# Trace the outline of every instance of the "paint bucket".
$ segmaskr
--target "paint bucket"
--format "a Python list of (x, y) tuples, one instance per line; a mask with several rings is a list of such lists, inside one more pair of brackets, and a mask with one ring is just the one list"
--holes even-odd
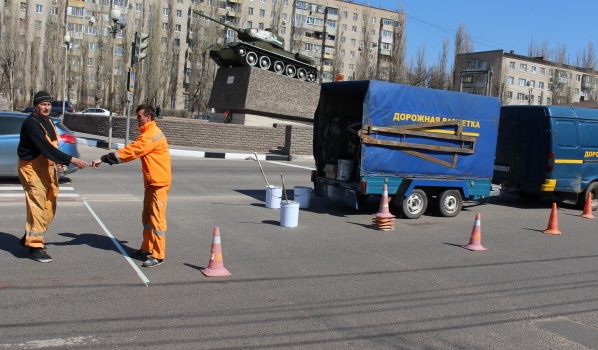
[(298, 227), (299, 206), (299, 202), (295, 201), (289, 201), (283, 200), (279, 202), (281, 207), (280, 216), (280, 225), (284, 227)]
[(337, 174), (337, 179), (339, 180), (346, 181), (351, 180), (351, 174), (353, 170), (353, 160), (338, 159)]
[(266, 189), (266, 202), (265, 204), (266, 208), (280, 208), (280, 204), (282, 196), (282, 187), (278, 186), (269, 185)]
[(308, 187), (300, 186), (295, 186), (294, 189), (294, 200), (298, 202), (299, 202), (299, 207), (302, 208), (309, 208), (310, 204), (310, 200), (312, 189)]

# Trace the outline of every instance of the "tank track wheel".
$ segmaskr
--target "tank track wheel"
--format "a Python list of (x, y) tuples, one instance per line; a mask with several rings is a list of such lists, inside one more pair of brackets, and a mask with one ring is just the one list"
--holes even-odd
[(247, 52), (245, 48), (243, 47), (239, 47), (241, 48), (236, 49), (236, 53), (241, 57), (244, 57), (245, 56)]
[(279, 61), (275, 61), (274, 64), (274, 71), (279, 74), (283, 74), (285, 70), (285, 66), (283, 62)]
[(246, 57), (245, 56), (246, 61), (250, 66), (254, 66), (257, 64), (258, 60), (258, 56), (255, 52), (249, 51), (251, 52), (247, 52)]
[(286, 66), (285, 73), (287, 76), (291, 77), (291, 78), (295, 76), (297, 70), (296, 69), (294, 65), (289, 64), (289, 65)]
[(314, 82), (317, 78), (317, 73), (315, 71), (311, 70), (307, 73), (306, 81), (307, 80), (309, 82)]
[(269, 57), (265, 56), (263, 56), (259, 58), (259, 67), (265, 70), (267, 70), (269, 69), (271, 65), (271, 61)]
[(297, 71), (297, 79), (304, 81), (307, 77), (307, 71), (303, 68), (299, 68)]

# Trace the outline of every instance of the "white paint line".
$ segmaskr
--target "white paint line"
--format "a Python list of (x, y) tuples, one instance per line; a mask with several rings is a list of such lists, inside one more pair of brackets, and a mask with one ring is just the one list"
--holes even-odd
[[(21, 186), (0, 186), (0, 191), (23, 191), (23, 187)], [(64, 187), (60, 186), (59, 189), (61, 191), (72, 191), (75, 189), (72, 187)]]
[(291, 167), (295, 167), (310, 170), (315, 170), (315, 168), (311, 167), (300, 166), (298, 165), (281, 162), (275, 161), (265, 161), (267, 162), (275, 164), (287, 166)]
[(111, 233), (105, 226), (87, 202), (88, 201), (82, 201), (88, 209), (102, 228), (111, 239), (112, 241), (121, 253), (137, 273), (146, 286), (150, 281), (128, 255), (125, 251), (120, 244)]
[[(26, 194), (22, 193), (1, 193), (0, 196), (2, 198), (24, 198)], [(59, 198), (77, 198), (80, 196), (77, 194), (60, 194), (59, 192), (58, 197)]]
[(180, 150), (175, 149), (170, 149), (170, 155), (175, 156), (182, 156), (193, 157), (204, 158), (205, 156), (205, 152), (201, 151)]
[(19, 343), (9, 344), (0, 344), (0, 348), (8, 348), (13, 349), (17, 348), (30, 349), (53, 348), (77, 345), (85, 345), (96, 341), (97, 340), (90, 336), (79, 336), (81, 337), (63, 338), (58, 338), (42, 340), (32, 340)]

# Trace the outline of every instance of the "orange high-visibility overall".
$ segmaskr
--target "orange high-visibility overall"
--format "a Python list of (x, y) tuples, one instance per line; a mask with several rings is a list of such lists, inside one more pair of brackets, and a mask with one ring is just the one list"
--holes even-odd
[(151, 121), (139, 128), (140, 136), (133, 142), (114, 153), (119, 162), (128, 162), (137, 158), (141, 159), (145, 190), (144, 197), (144, 203), (142, 215), (143, 233), (143, 240), (140, 249), (148, 252), (156, 259), (165, 259), (167, 222), (166, 216), (168, 195), (171, 184), (171, 163), (168, 145), (166, 137), (158, 127), (155, 121)]
[[(25, 245), (34, 248), (44, 248), (44, 236), (55, 215), (56, 211), (57, 196), (59, 191), (58, 176), (55, 163), (41, 154), (34, 159), (30, 161), (19, 159), (18, 164), (18, 175), (24, 190), (25, 194), (27, 210), (27, 217), (25, 227)], [(58, 134), (52, 122), (51, 124), (56, 135), (56, 140), (52, 141), (47, 132), (43, 126), (47, 139), (54, 147), (58, 148)]]

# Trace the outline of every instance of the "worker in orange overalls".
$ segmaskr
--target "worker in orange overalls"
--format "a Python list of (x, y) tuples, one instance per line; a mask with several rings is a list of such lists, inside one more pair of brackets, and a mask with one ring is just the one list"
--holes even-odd
[(51, 262), (52, 258), (46, 253), (44, 236), (56, 213), (57, 196), (59, 189), (58, 184), (57, 165), (67, 165), (71, 163), (80, 168), (88, 166), (87, 162), (58, 150), (58, 135), (53, 122), (50, 118), (52, 96), (44, 91), (39, 91), (34, 96), (34, 111), (24, 121), (21, 128), (19, 144), (17, 150), (18, 158), (18, 175), (25, 193), (27, 212), (27, 217), (25, 227), (25, 234), (20, 241), (20, 246), (30, 247), (29, 258), (39, 262)]
[(171, 161), (167, 139), (157, 125), (155, 120), (157, 116), (151, 105), (139, 105), (136, 110), (140, 136), (132, 143), (117, 151), (104, 155), (99, 159), (92, 161), (91, 165), (95, 170), (103, 162), (112, 165), (131, 161), (137, 158), (141, 159), (145, 191), (142, 217), (143, 231), (143, 241), (139, 250), (130, 254), (135, 257), (145, 259), (142, 267), (154, 267), (163, 263), (165, 257), (167, 222), (166, 218), (168, 193), (171, 185)]

